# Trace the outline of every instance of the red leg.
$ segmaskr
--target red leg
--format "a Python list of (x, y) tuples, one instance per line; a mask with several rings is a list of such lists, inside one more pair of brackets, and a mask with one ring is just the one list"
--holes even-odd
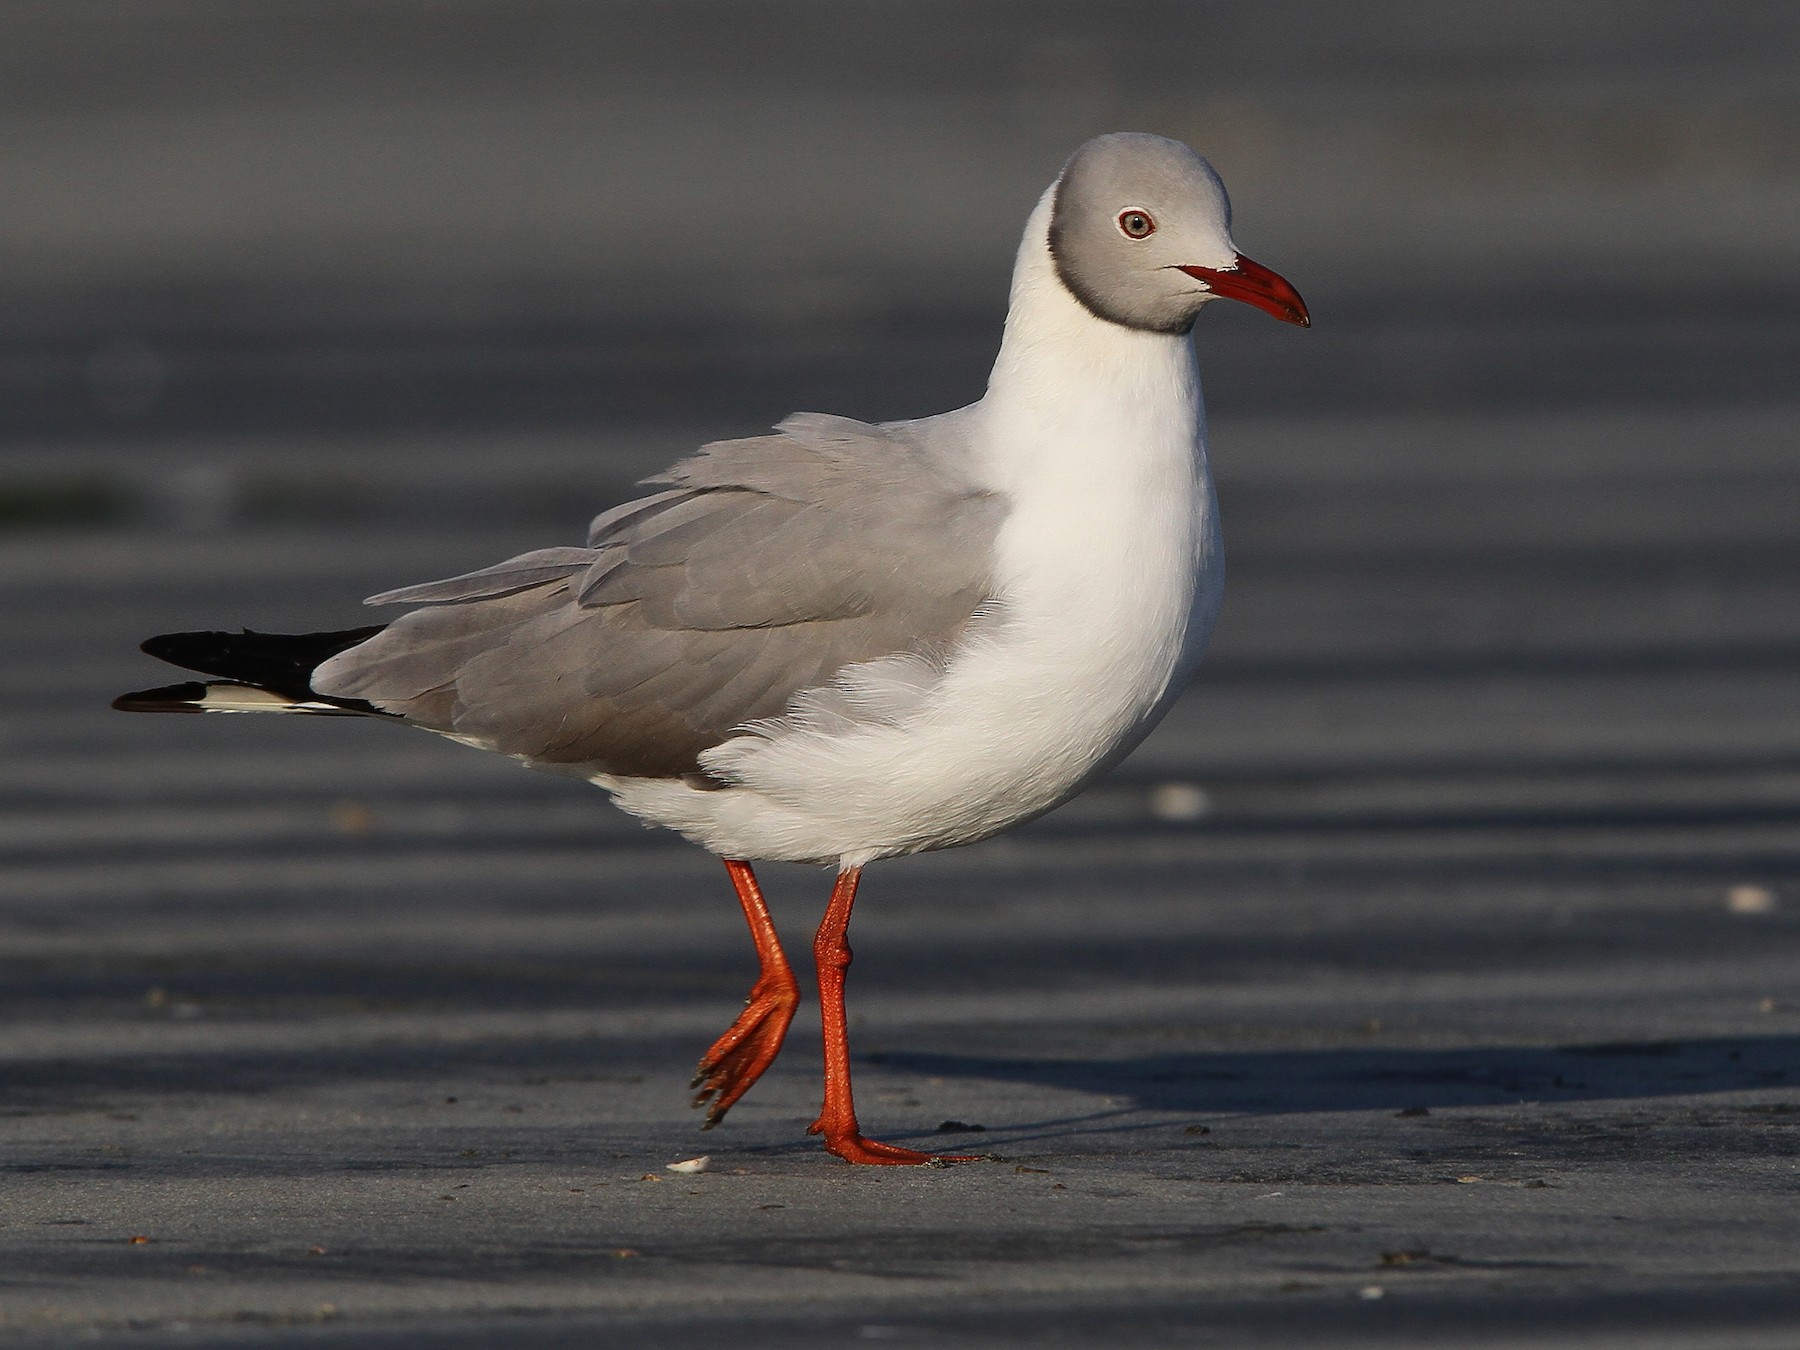
[(798, 988), (754, 873), (747, 862), (727, 858), (725, 864), (745, 914), (760, 962), (760, 974), (748, 997), (745, 1010), (701, 1058), (691, 1087), (698, 1089), (691, 1105), (708, 1109), (703, 1129), (712, 1129), (776, 1059), (798, 1004)]
[(934, 1164), (979, 1161), (981, 1155), (935, 1155), (866, 1139), (860, 1134), (852, 1093), (844, 998), (845, 972), (854, 957), (847, 941), (847, 931), (861, 868), (840, 872), (825, 916), (816, 934), (814, 949), (820, 993), (824, 1048), (824, 1105), (808, 1133), (823, 1134), (826, 1150), (852, 1163), (881, 1165)]

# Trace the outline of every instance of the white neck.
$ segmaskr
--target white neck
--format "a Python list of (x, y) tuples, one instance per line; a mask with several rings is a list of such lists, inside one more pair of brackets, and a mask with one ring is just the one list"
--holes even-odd
[(1012, 610), (1054, 633), (1053, 646), (1093, 648), (1076, 664), (1141, 664), (1140, 698), (1159, 700), (1196, 660), (1218, 606), (1221, 577), (1213, 495), (1206, 465), (1201, 394), (1189, 338), (1127, 328), (1091, 315), (1057, 277), (1047, 240), (1052, 197), (1047, 193), (1032, 216), (1019, 254), (1005, 334), (985, 399), (969, 411), (978, 421), (976, 472), (1010, 500), (1009, 515), (996, 548), (996, 582)]
[(1031, 213), (1013, 272), (1012, 301), (986, 396), (972, 411), (983, 424), (981, 476), (1020, 504), (1049, 495), (1103, 509), (1104, 500), (1126, 497), (1135, 508), (1170, 493), (1192, 500), (1208, 492), (1201, 387), (1189, 338), (1124, 327), (1091, 314), (1062, 283), (1049, 252), (1049, 217), (1055, 189), (1050, 189)]
[(996, 435), (994, 447), (1007, 461), (984, 466), (996, 481), (1015, 492), (1032, 482), (1069, 476), (1068, 489), (1077, 490), (1092, 474), (1132, 476), (1133, 464), (1119, 462), (1119, 451), (1163, 461), (1171, 451), (1183, 460), (1204, 459), (1201, 397), (1189, 338), (1131, 329), (1094, 316), (1072, 295), (1057, 276), (1048, 241), (1054, 187), (1045, 193), (1029, 220), (1015, 266), (1004, 336), (981, 407), (982, 418)]
[[(1165, 427), (1172, 418), (1190, 429), (1190, 444), (1200, 438), (1201, 396), (1189, 338), (1124, 327), (1092, 314), (1062, 283), (1049, 252), (1049, 221), (1056, 191), (1051, 186), (1031, 213), (1013, 270), (1012, 301), (1006, 312), (1006, 328), (983, 403), (1008, 419), (1027, 409), (1057, 410), (1058, 422), (1071, 406), (1099, 410), (1124, 435), (1150, 417)], [(1115, 420), (1122, 413), (1130, 417), (1123, 427)]]

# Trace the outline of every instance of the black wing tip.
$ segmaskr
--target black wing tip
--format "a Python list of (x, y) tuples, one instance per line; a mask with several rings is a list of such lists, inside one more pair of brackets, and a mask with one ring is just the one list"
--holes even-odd
[(188, 666), (188, 660), (197, 656), (203, 660), (216, 655), (224, 643), (236, 635), (226, 631), (213, 630), (165, 633), (150, 637), (140, 644), (140, 652), (175, 665)]
[(130, 712), (201, 712), (208, 686), (204, 682), (190, 681), (178, 684), (124, 694), (113, 700), (111, 705), (114, 710)]
[(317, 698), (309, 683), (314, 670), (327, 659), (380, 633), (385, 625), (372, 625), (355, 629), (295, 634), (275, 634), (246, 629), (236, 632), (216, 630), (165, 633), (151, 637), (139, 645), (144, 654), (191, 671), (258, 688), (299, 701)]
[(182, 664), (185, 659), (197, 655), (202, 659), (215, 659), (227, 645), (245, 639), (253, 640), (271, 637), (246, 628), (236, 632), (228, 630), (199, 630), (165, 633), (150, 637), (140, 644), (140, 650), (145, 654), (176, 664)]

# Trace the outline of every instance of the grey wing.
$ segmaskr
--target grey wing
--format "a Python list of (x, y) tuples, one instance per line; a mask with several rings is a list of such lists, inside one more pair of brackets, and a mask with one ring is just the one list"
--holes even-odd
[(322, 664), (312, 681), (319, 693), (360, 698), (419, 723), (531, 761), (628, 776), (671, 776), (697, 771), (697, 756), (747, 722), (779, 715), (798, 694), (826, 685), (843, 668), (901, 653), (947, 654), (990, 591), (990, 558), (1005, 503), (966, 481), (942, 448), (900, 426), (886, 430), (841, 418), (802, 414), (781, 423), (776, 435), (710, 445), (657, 480), (669, 488), (604, 513), (593, 521), (588, 548), (544, 549), (462, 577), (384, 593), (371, 603), (424, 602), (372, 639)]

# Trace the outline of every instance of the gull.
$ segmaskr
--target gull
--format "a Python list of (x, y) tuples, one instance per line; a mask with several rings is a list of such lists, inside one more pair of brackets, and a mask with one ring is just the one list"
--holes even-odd
[(752, 865), (772, 859), (835, 866), (836, 880), (814, 943), (824, 1042), (824, 1106), (809, 1132), (851, 1164), (967, 1162), (865, 1138), (854, 1107), (844, 1001), (850, 915), (863, 868), (880, 859), (974, 843), (1053, 809), (1115, 764), (1154, 727), (1194, 671), (1219, 609), (1223, 565), (1191, 330), (1202, 307), (1223, 296), (1308, 327), (1308, 309), (1289, 282), (1236, 250), (1226, 189), (1209, 163), (1182, 143), (1145, 133), (1110, 133), (1079, 146), (1030, 214), (1016, 259), (1002, 341), (984, 397), (939, 416), (875, 424), (808, 412), (788, 417), (769, 435), (713, 443), (649, 481), (657, 490), (597, 515), (584, 546), (544, 548), (453, 578), (383, 592), (365, 603), (412, 606), (389, 625), (299, 635), (211, 632), (159, 635), (145, 652), (212, 678), (123, 696), (114, 705), (128, 711), (345, 713), (401, 722), (600, 785), (624, 811), (678, 832), (724, 859), (761, 965), (743, 1011), (699, 1061), (694, 1102), (714, 1127), (777, 1058), (800, 997)]

